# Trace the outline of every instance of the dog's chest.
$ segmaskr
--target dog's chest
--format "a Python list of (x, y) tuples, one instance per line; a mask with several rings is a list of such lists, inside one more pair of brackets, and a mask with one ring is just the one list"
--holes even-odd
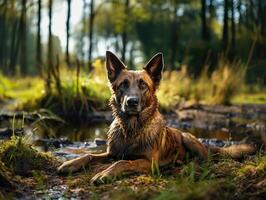
[(108, 138), (108, 149), (111, 154), (115, 157), (119, 158), (120, 159), (129, 159), (133, 157), (142, 157), (146, 155), (154, 148), (155, 142), (155, 138), (146, 133), (140, 133), (139, 135), (135, 136), (125, 137), (125, 135), (119, 130), (115, 130), (117, 131), (111, 132), (109, 133)]

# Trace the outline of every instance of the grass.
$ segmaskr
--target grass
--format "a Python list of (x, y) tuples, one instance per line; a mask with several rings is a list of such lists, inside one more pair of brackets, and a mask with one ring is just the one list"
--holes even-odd
[(39, 77), (9, 78), (0, 74), (0, 102), (6, 100), (7, 109), (14, 110), (35, 110), (39, 108), (47, 108), (58, 113), (71, 112), (75, 112), (79, 113), (91, 111), (96, 109), (97, 110), (106, 109), (110, 96), (110, 92), (107, 84), (107, 80), (103, 63), (99, 59), (94, 62), (95, 67), (93, 72), (89, 74), (82, 71), (77, 75), (75, 70), (71, 70), (61, 69), (61, 93), (60, 95), (56, 89), (56, 85), (52, 85), (52, 90), (49, 94), (45, 88), (44, 80)]
[(246, 66), (242, 63), (238, 61), (236, 61), (230, 62), (224, 59), (220, 59), (218, 64), (218, 68), (213, 72), (211, 76), (212, 90), (212, 102), (215, 104), (230, 104), (232, 99), (236, 94), (240, 92), (242, 87), (243, 87), (244, 82), (246, 73)]
[(44, 94), (44, 82), (38, 77), (23, 77), (25, 78), (17, 77), (7, 77), (1, 74), (0, 75), (0, 99), (2, 99), (2, 101), (7, 100), (16, 100), (16, 102), (12, 102), (13, 106), (13, 108), (23, 104), (30, 103), (39, 98)]
[[(46, 93), (44, 80), (38, 77), (10, 78), (4, 76), (0, 74), (0, 103), (7, 99), (8, 109), (29, 110), (34, 110), (40, 108), (47, 108), (56, 113), (62, 114), (67, 113), (76, 113), (80, 115), (89, 112), (97, 110), (109, 110), (108, 103), (110, 96), (104, 63), (102, 60), (95, 60), (94, 65), (94, 70), (89, 74), (82, 71), (71, 70), (61, 69), (61, 95), (56, 89), (56, 84), (52, 85), (52, 89), (51, 93)], [(266, 89), (258, 86), (254, 87), (249, 85), (244, 84), (246, 69), (243, 63), (236, 61), (230, 62), (223, 58), (220, 58), (217, 69), (209, 75), (207, 66), (197, 79), (193, 79), (189, 74), (187, 70), (187, 66), (183, 65), (180, 71), (165, 71), (157, 95), (162, 109), (169, 110), (187, 101), (208, 104), (228, 104), (233, 103), (237, 104), (254, 103), (266, 104)]]
[(261, 86), (257, 84), (255, 85), (245, 85), (243, 88), (243, 92), (233, 97), (232, 102), (232, 103), (237, 104), (245, 103), (250, 104), (265, 104), (266, 102), (266, 88), (261, 87)]
[(73, 175), (69, 177), (67, 183), (71, 190), (79, 190), (83, 196), (88, 195), (88, 198), (103, 199), (101, 198), (118, 200), (123, 199), (177, 199), (231, 199), (247, 199), (251, 197), (254, 199), (262, 198), (266, 193), (265, 187), (262, 184), (266, 177), (266, 155), (262, 153), (255, 156), (252, 156), (241, 162), (233, 160), (228, 158), (219, 160), (219, 162), (210, 160), (205, 163), (198, 163), (198, 161), (191, 161), (181, 165), (174, 167), (162, 169), (159, 177), (152, 174), (140, 175), (123, 176), (123, 178), (117, 181), (103, 185), (97, 186), (98, 187), (89, 185), (90, 179), (96, 172), (91, 169), (85, 173)]
[[(25, 195), (28, 191), (30, 196), (32, 193), (31, 191), (35, 189), (42, 188), (48, 184), (48, 179), (54, 176), (56, 167), (60, 163), (53, 157), (47, 153), (38, 152), (33, 146), (28, 143), (28, 138), (24, 137), (17, 137), (13, 136), (11, 140), (0, 141), (0, 197), (4, 196), (8, 199), (14, 199), (11, 197), (18, 195), (18, 196)], [(46, 180), (44, 185), (44, 176)]]
[(101, 60), (96, 60), (94, 63), (94, 71), (88, 74), (82, 71), (77, 74), (76, 71), (70, 70), (64, 70), (61, 72), (61, 76), (62, 94), (60, 95), (54, 88), (50, 94), (46, 93), (42, 98), (36, 100), (36, 107), (43, 107), (51, 109), (53, 111), (61, 113), (69, 112), (82, 114), (96, 110), (106, 109), (110, 96), (110, 92), (107, 83), (107, 79), (105, 75), (105, 71), (103, 63)]
[[(159, 102), (164, 109), (168, 109), (186, 101), (196, 102), (200, 103), (209, 104), (229, 104), (233, 102), (242, 103), (248, 103), (251, 101), (245, 101), (242, 95), (252, 95), (246, 93), (243, 89), (245, 85), (244, 83), (246, 72), (246, 68), (244, 64), (239, 61), (230, 62), (224, 58), (221, 57), (218, 63), (217, 69), (213, 71), (209, 76), (208, 71), (207, 65), (198, 78), (195, 79), (191, 78), (187, 70), (187, 66), (185, 65), (182, 66), (180, 71), (176, 71), (168, 72), (164, 73), (163, 80), (160, 86), (158, 93)], [(261, 99), (261, 103), (262, 102), (266, 103), (265, 99)], [(232, 101), (237, 98), (238, 101)]]

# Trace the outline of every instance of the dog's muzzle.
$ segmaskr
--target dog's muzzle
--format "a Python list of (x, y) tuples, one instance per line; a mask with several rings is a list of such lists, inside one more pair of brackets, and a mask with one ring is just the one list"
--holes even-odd
[(139, 113), (140, 111), (140, 103), (139, 105), (140, 101), (139, 98), (136, 96), (128, 96), (125, 101), (125, 105), (124, 112), (130, 115), (134, 115)]

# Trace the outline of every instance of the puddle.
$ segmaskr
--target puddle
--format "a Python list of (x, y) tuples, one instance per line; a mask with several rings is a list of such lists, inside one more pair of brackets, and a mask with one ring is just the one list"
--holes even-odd
[(38, 127), (34, 134), (35, 139), (32, 141), (39, 150), (47, 152), (50, 151), (57, 157), (63, 160), (66, 160), (74, 158), (89, 152), (98, 153), (102, 152), (106, 150), (106, 142), (107, 132), (109, 128), (109, 125), (105, 123), (100, 123), (102, 124), (97, 124), (93, 126), (85, 126), (78, 128), (69, 127), (65, 128), (66, 127), (60, 127), (52, 130), (50, 129), (45, 129), (42, 127)]
[[(42, 151), (50, 151), (57, 157), (64, 161), (80, 156), (89, 152), (98, 153), (102, 152), (106, 150), (106, 145), (105, 143), (109, 127), (109, 123), (99, 123), (101, 124), (90, 125), (88, 126), (84, 125), (78, 128), (74, 127), (62, 126), (50, 128), (37, 127), (30, 137), (37, 148)], [(245, 141), (261, 144), (263, 135), (265, 139), (265, 126), (259, 126), (259, 123), (245, 120), (245, 125), (242, 120), (238, 125), (234, 125), (225, 127), (221, 126), (201, 124), (199, 126), (193, 121), (180, 121), (176, 118), (166, 117), (168, 125), (173, 127), (188, 131), (195, 135), (197, 138), (201, 138), (202, 142), (208, 145), (213, 145), (220, 146), (229, 145)], [(255, 123), (255, 125), (251, 124)]]

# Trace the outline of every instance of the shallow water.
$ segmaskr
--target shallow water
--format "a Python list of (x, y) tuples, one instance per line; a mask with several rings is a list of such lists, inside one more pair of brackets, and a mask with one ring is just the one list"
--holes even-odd
[[(63, 160), (67, 160), (79, 156), (88, 152), (103, 152), (106, 148), (105, 142), (110, 123), (99, 123), (101, 124), (88, 125), (84, 125), (78, 128), (65, 125), (53, 128), (48, 130), (42, 127), (38, 127), (36, 131), (33, 133), (34, 137), (33, 142), (41, 151), (52, 151), (54, 155)], [(258, 144), (262, 142), (262, 137), (265, 136), (265, 126), (261, 127), (257, 125), (253, 127), (254, 119), (245, 122), (245, 125), (239, 126), (216, 127), (211, 125), (205, 127), (201, 125), (200, 127), (196, 126), (193, 122), (181, 122), (177, 120), (173, 120), (172, 118), (166, 118), (169, 125), (170, 126), (186, 131), (188, 131), (195, 135), (197, 138), (201, 138), (201, 141), (208, 145), (223, 146), (245, 141), (252, 142)]]

